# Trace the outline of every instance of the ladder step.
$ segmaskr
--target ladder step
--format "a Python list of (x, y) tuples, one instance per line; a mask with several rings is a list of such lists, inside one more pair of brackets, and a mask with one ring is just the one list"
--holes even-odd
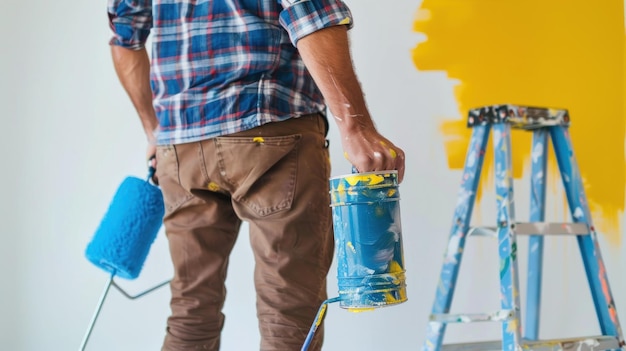
[[(544, 351), (595, 351), (621, 349), (620, 341), (615, 336), (591, 336), (593, 337), (570, 338), (549, 340), (523, 341), (521, 345), (521, 350)], [(485, 342), (477, 342), (450, 344), (442, 345), (441, 350), (450, 351), (460, 350), (467, 351), (479, 351), (502, 350), (502, 341), (487, 341)]]
[[(560, 223), (538, 222), (519, 222), (514, 224), (515, 233), (519, 235), (590, 235), (590, 227), (585, 223)], [(468, 232), (468, 236), (497, 236), (497, 227), (471, 227)]]
[(527, 130), (558, 125), (568, 126), (570, 123), (570, 118), (568, 110), (564, 109), (557, 109), (507, 104), (501, 105), (494, 105), (471, 109), (469, 110), (467, 123), (468, 127), (472, 127), (486, 124), (507, 123), (511, 124), (511, 128)]
[(498, 322), (507, 321), (513, 319), (514, 315), (513, 310), (501, 310), (496, 312), (488, 313), (482, 313), (460, 314), (431, 314), (430, 319), (431, 322), (448, 323), (462, 323), (485, 322)]
[(485, 342), (459, 343), (457, 344), (445, 344), (441, 346), (441, 351), (455, 351), (459, 350), (466, 351), (502, 351), (502, 341), (487, 341)]
[(549, 340), (523, 341), (522, 350), (535, 350), (540, 351), (565, 350), (588, 351), (611, 350), (618, 349), (622, 346), (617, 338), (613, 336), (594, 336), (590, 337), (574, 338)]

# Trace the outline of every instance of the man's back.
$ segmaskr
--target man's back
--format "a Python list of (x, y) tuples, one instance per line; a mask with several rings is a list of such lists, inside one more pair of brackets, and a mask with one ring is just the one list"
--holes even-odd
[[(307, 16), (306, 8), (290, 13), (276, 0), (203, 0), (197, 1), (143, 0), (132, 2), (138, 6), (120, 6), (125, 0), (115, 0), (109, 10), (112, 23), (118, 34), (111, 42), (117, 45), (133, 46), (145, 42), (149, 32), (152, 38), (152, 62), (151, 83), (154, 96), (154, 108), (160, 123), (157, 144), (175, 144), (200, 140), (247, 130), (267, 123), (285, 120), (291, 117), (325, 111), (325, 106), (322, 96), (307, 71), (293, 43), (298, 37), (336, 17), (345, 16), (346, 9), (334, 3), (325, 7), (328, 18)], [(125, 43), (125, 28), (130, 25), (142, 28)], [(130, 10), (144, 14), (134, 17), (134, 23), (128, 23), (124, 17)]]

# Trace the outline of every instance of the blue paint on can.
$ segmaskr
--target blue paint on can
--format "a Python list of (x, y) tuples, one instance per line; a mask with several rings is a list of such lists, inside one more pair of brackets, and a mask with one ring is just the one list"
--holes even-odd
[(337, 276), (341, 307), (352, 309), (367, 309), (401, 303), (407, 301), (400, 215), (398, 183), (396, 170), (379, 172), (359, 173), (337, 177), (330, 179), (331, 202), (338, 271)]

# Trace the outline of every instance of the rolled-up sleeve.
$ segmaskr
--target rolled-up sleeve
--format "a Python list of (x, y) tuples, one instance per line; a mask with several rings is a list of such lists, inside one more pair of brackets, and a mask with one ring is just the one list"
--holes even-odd
[(283, 7), (280, 17), (280, 23), (286, 29), (289, 34), (290, 39), (294, 46), (297, 45), (298, 40), (319, 30), (329, 27), (339, 25), (346, 25), (352, 28), (353, 22), (351, 12), (345, 3), (340, 0), (277, 0)]
[(151, 0), (108, 0), (108, 12), (110, 27), (114, 34), (109, 43), (115, 45), (131, 49), (139, 49), (144, 47), (151, 30), (153, 21)]

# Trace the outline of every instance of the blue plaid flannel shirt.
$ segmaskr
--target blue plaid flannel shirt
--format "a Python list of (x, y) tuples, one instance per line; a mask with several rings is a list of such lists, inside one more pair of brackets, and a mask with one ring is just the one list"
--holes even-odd
[(154, 106), (160, 126), (157, 141), (160, 145), (191, 142), (246, 130), (267, 123), (326, 110), (323, 97), (306, 69), (295, 46), (300, 38), (324, 28), (337, 25), (352, 25), (352, 17), (349, 8), (340, 0), (108, 0), (108, 11), (111, 28), (114, 34), (110, 44), (133, 49), (143, 48), (149, 37), (151, 41), (151, 82)]

